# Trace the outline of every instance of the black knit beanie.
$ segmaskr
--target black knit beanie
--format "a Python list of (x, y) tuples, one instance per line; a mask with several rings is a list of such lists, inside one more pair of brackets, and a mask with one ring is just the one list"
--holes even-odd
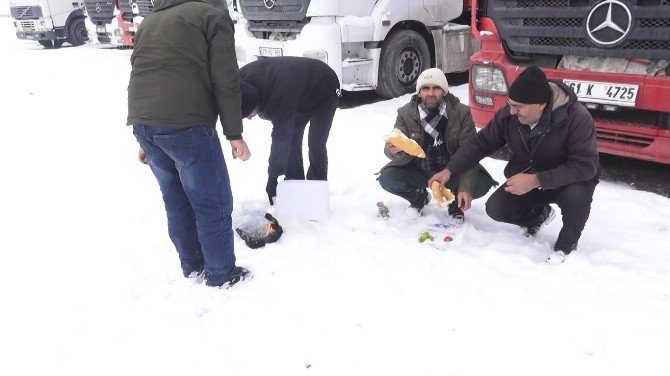
[(241, 103), (241, 107), (242, 117), (247, 118), (259, 103), (259, 94), (255, 87), (243, 80), (240, 83)]
[(517, 102), (525, 104), (535, 104), (548, 103), (552, 94), (546, 76), (542, 70), (536, 66), (529, 66), (524, 70), (512, 84), (509, 89), (509, 98)]

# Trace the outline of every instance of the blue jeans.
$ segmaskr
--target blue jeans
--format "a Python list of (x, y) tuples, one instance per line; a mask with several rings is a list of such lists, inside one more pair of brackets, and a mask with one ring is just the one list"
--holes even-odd
[(208, 285), (219, 285), (224, 282), (235, 266), (234, 245), (231, 216), (233, 204), (230, 181), (219, 138), (215, 129), (208, 126), (196, 126), (180, 129), (157, 126), (134, 125), (133, 130), (137, 140), (147, 155), (149, 165), (157, 180), (161, 189), (167, 215), (169, 235), (178, 252), (184, 277), (195, 271), (205, 270), (205, 278)]

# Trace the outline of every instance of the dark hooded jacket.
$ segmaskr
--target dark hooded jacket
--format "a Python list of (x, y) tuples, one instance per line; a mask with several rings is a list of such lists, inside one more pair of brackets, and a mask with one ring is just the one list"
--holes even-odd
[(210, 0), (156, 0), (154, 12), (144, 20), (136, 33), (134, 50), (131, 59), (132, 69), (128, 90), (128, 124), (154, 125), (181, 128), (197, 125), (215, 126), (218, 116), (221, 121), (224, 135), (229, 139), (240, 139), (242, 132), (242, 122), (237, 59), (235, 53), (233, 24), (228, 12), (214, 7)]
[(259, 100), (260, 117), (272, 121), (273, 126), (271, 151), (268, 172), (269, 176), (277, 177), (286, 173), (293, 134), (296, 126), (296, 115), (308, 115), (325, 103), (335, 104), (339, 98), (339, 80), (336, 73), (326, 64), (319, 60), (301, 57), (286, 57), (263, 58), (240, 67), (240, 80), (252, 86), (258, 92)]
[(597, 177), (599, 173), (599, 158), (596, 145), (596, 132), (593, 120), (587, 109), (580, 103), (572, 90), (560, 81), (548, 80), (553, 94), (538, 123), (531, 131), (529, 126), (520, 123), (517, 117), (510, 114), (509, 104), (501, 109), (485, 128), (480, 131), (474, 139), (452, 156), (446, 168), (453, 174), (457, 175), (468, 169), (480, 160), (507, 144), (511, 149), (512, 155), (504, 170), (505, 177), (509, 177), (523, 172), (536, 174), (542, 189), (555, 189), (576, 182), (587, 181)]

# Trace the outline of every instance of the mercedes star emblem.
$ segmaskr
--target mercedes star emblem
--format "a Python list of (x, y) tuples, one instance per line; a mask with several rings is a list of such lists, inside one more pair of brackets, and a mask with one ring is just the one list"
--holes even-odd
[(96, 3), (95, 8), (96, 12), (99, 13), (101, 12), (101, 7), (100, 3)]
[(586, 30), (589, 37), (594, 43), (603, 46), (612, 46), (622, 41), (630, 33), (632, 26), (632, 16), (630, 10), (625, 4), (618, 0), (606, 0), (594, 6), (589, 13), (586, 21)]
[(272, 9), (275, 5), (275, 0), (264, 0), (264, 4), (267, 9)]

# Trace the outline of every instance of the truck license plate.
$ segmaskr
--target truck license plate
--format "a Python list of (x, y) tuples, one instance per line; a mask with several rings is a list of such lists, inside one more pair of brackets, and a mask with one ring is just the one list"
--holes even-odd
[(578, 81), (565, 79), (563, 82), (572, 88), (578, 97), (579, 101), (631, 107), (635, 105), (636, 98), (638, 91), (638, 85), (623, 84), (582, 81)]
[(261, 47), (259, 47), (260, 53), (261, 56), (268, 57), (275, 57), (282, 56), (283, 54), (282, 48)]
[(96, 32), (99, 33), (106, 33), (106, 27), (103, 25), (97, 25), (96, 28)]

